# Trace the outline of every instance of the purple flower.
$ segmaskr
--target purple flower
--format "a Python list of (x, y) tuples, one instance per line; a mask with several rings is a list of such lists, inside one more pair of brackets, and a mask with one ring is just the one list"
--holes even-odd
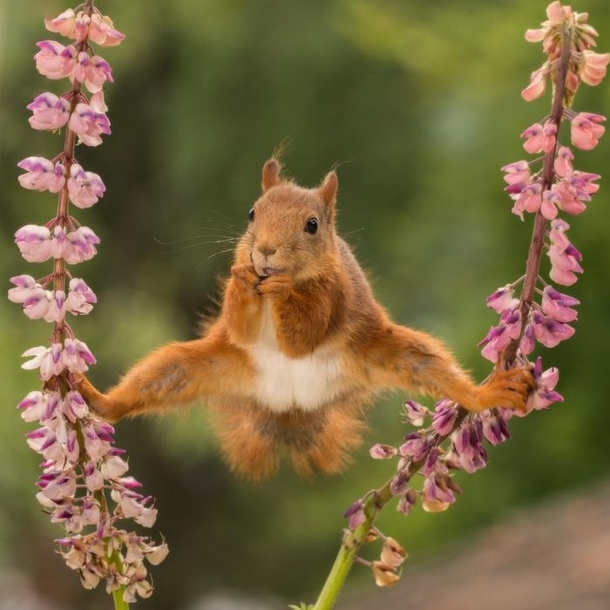
[(492, 445), (498, 445), (510, 438), (510, 433), (506, 421), (499, 413), (495, 413), (491, 411), (487, 411), (480, 414), (482, 422), (482, 429), (485, 439)]
[(47, 227), (34, 225), (27, 225), (17, 230), (15, 234), (15, 241), (24, 259), (29, 262), (43, 262), (47, 260), (51, 257), (51, 251), (50, 232)]
[(349, 520), (349, 529), (356, 529), (360, 525), (366, 521), (366, 516), (364, 512), (364, 506), (362, 501), (360, 500), (355, 502), (345, 511), (343, 516)]
[(73, 70), (75, 64), (76, 48), (72, 45), (65, 46), (53, 40), (47, 40), (36, 43), (36, 45), (40, 50), (35, 56), (36, 67), (39, 73), (50, 79), (60, 79), (68, 76)]
[(467, 472), (472, 473), (486, 466), (487, 460), (487, 453), (484, 448), (482, 443), (483, 437), (483, 426), (479, 417), (473, 418), (472, 422), (464, 425), (452, 435), (453, 447), (459, 467)]
[(43, 157), (32, 156), (24, 159), (17, 164), (21, 169), (27, 170), (25, 174), (21, 174), (18, 178), (19, 183), (23, 188), (40, 191), (48, 191), (52, 193), (58, 193), (63, 187), (65, 182), (64, 167), (60, 161), (53, 162)]
[(90, 57), (87, 52), (82, 52), (77, 55), (77, 60), (70, 74), (70, 78), (71, 82), (75, 82), (83, 83), (88, 90), (92, 93), (97, 93), (102, 91), (103, 87), (106, 82), (113, 83), (112, 73), (112, 69), (106, 60), (96, 55)]
[(542, 300), (541, 304), (543, 313), (557, 322), (565, 323), (575, 321), (579, 313), (571, 307), (581, 304), (579, 300), (571, 296), (560, 293), (548, 284), (544, 289), (542, 295)]
[(427, 477), (424, 481), (422, 492), (423, 501), (421, 506), (428, 512), (440, 512), (445, 510), (456, 500), (454, 492), (459, 492), (459, 488), (453, 481), (449, 475), (444, 473), (436, 472), (434, 475)]
[(449, 434), (452, 430), (458, 413), (456, 404), (454, 402), (447, 399), (443, 399), (436, 404), (436, 408), (432, 420), (432, 426), (435, 431), (442, 436)]
[(107, 135), (111, 133), (109, 120), (105, 113), (101, 108), (105, 106), (103, 100), (102, 93), (100, 92), (93, 95), (89, 104), (81, 102), (77, 104), (73, 112), (70, 116), (68, 125), (71, 130), (77, 134), (80, 142), (88, 146), (99, 146), (102, 142), (101, 135)]
[(582, 273), (583, 270), (580, 264), (582, 257), (581, 253), (570, 243), (564, 232), (570, 227), (565, 221), (557, 219), (551, 222), (550, 238), (551, 244), (547, 253), (551, 261), (551, 270), (549, 274), (550, 278), (555, 282), (559, 284), (568, 286), (574, 284), (577, 280), (576, 273)]
[(31, 110), (33, 113), (29, 120), (31, 127), (38, 130), (54, 130), (63, 127), (70, 120), (69, 105), (67, 100), (59, 97), (52, 93), (47, 92), (37, 96), (31, 103), (27, 105), (27, 109)]
[(408, 489), (400, 499), (397, 506), (397, 510), (404, 515), (408, 515), (413, 507), (416, 503), (417, 499), (417, 493), (412, 489)]
[(80, 165), (75, 163), (70, 168), (70, 177), (67, 184), (70, 201), (79, 208), (88, 208), (94, 205), (103, 196), (106, 189), (98, 174), (84, 171)]
[(486, 302), (488, 307), (500, 314), (510, 308), (514, 308), (518, 301), (515, 302), (514, 296), (514, 291), (512, 285), (509, 284), (497, 290), (487, 298)]
[(413, 400), (407, 400), (404, 404), (405, 411), (407, 419), (412, 425), (418, 427), (423, 425), (424, 419), (428, 413), (428, 409), (419, 403)]
[(424, 435), (417, 432), (406, 434), (405, 438), (405, 442), (398, 448), (399, 454), (403, 457), (412, 459), (414, 461), (418, 461), (422, 459), (426, 456), (432, 445), (431, 440)]
[(533, 409), (545, 409), (551, 404), (555, 402), (563, 402), (563, 397), (554, 390), (559, 378), (559, 372), (557, 368), (552, 367), (543, 372), (542, 367), (542, 360), (538, 357), (533, 370), (533, 374), (537, 384), (537, 389), (531, 401)]
[(389, 445), (379, 443), (370, 448), (369, 454), (374, 459), (387, 459), (393, 457), (397, 455), (397, 449)]
[(545, 346), (550, 348), (555, 347), (562, 341), (570, 338), (575, 332), (574, 328), (564, 323), (559, 322), (545, 315), (538, 311), (533, 311), (531, 315), (531, 322), (534, 334), (537, 340)]
[(93, 306), (97, 301), (97, 297), (85, 282), (85, 281), (80, 278), (71, 278), (69, 285), (69, 290), (66, 303), (66, 310), (75, 315), (83, 315), (87, 314), (92, 310)]

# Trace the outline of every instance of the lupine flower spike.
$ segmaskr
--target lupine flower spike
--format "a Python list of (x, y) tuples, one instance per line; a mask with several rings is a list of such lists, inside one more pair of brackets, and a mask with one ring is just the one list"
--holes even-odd
[(57, 195), (57, 212), (44, 226), (26, 225), (15, 232), (15, 241), (24, 259), (32, 263), (52, 262), (51, 272), (39, 278), (24, 273), (11, 278), (10, 300), (21, 305), (26, 317), (52, 323), (49, 343), (25, 350), (23, 368), (38, 371), (43, 389), (31, 391), (18, 405), (23, 420), (40, 426), (27, 434), (27, 444), (42, 457), (37, 499), (54, 523), (58, 523), (66, 532), (57, 542), (57, 552), (78, 575), (84, 588), (93, 588), (103, 581), (117, 608), (152, 594), (146, 564), (159, 564), (168, 553), (167, 545), (121, 528), (128, 519), (148, 528), (153, 525), (157, 512), (151, 497), (140, 493), (140, 483), (129, 475), (124, 451), (114, 446), (113, 427), (93, 416), (77, 389), (78, 376), (95, 363), (95, 357), (87, 345), (75, 336), (69, 317), (90, 314), (98, 299), (83, 278), (73, 274), (72, 266), (95, 257), (100, 240), (92, 229), (82, 225), (70, 214), (70, 204), (81, 209), (92, 207), (105, 195), (105, 185), (97, 173), (84, 169), (75, 158), (75, 145), (98, 146), (111, 131), (102, 87), (114, 81), (109, 63), (94, 52), (93, 44), (105, 47), (118, 45), (125, 36), (89, 2), (45, 22), (46, 28), (71, 40), (68, 45), (52, 40), (39, 41), (35, 61), (38, 72), (52, 81), (69, 81), (71, 89), (59, 95), (48, 91), (39, 95), (26, 107), (33, 112), (28, 122), (36, 130), (65, 132), (63, 150), (52, 159), (30, 156), (16, 164), (25, 172), (17, 177), (23, 188)]
[[(489, 447), (510, 439), (508, 423), (513, 414), (521, 417), (535, 411), (544, 410), (563, 399), (555, 389), (559, 375), (555, 367), (544, 369), (540, 357), (530, 360), (537, 343), (552, 348), (574, 335), (578, 300), (560, 291), (557, 286), (571, 286), (583, 271), (583, 256), (568, 238), (569, 223), (563, 217), (583, 214), (597, 190), (600, 176), (575, 168), (573, 147), (583, 150), (593, 149), (603, 135), (605, 116), (571, 109), (579, 84), (598, 85), (605, 75), (610, 55), (593, 52), (597, 32), (588, 23), (588, 16), (556, 1), (547, 6), (547, 19), (540, 28), (526, 31), (526, 41), (542, 42), (546, 61), (532, 73), (530, 83), (521, 93), (525, 101), (533, 101), (552, 91), (551, 114), (523, 130), (524, 150), (536, 158), (513, 161), (502, 168), (513, 213), (522, 220), (533, 215), (533, 233), (524, 276), (499, 288), (488, 297), (487, 306), (499, 315), (499, 321), (479, 343), (483, 356), (498, 368), (530, 366), (537, 387), (523, 412), (494, 409), (478, 414), (470, 413), (448, 400), (440, 400), (432, 412), (412, 400), (405, 404), (406, 421), (417, 429), (407, 433), (399, 446), (377, 444), (371, 450), (371, 456), (376, 459), (396, 461), (396, 472), (386, 484), (353, 503), (344, 514), (349, 522), (337, 560), (314, 608), (332, 607), (329, 601), (339, 588), (336, 574), (344, 575), (355, 560), (379, 512), (394, 498), (398, 499), (397, 509), (407, 516), (418, 502), (428, 512), (446, 511), (462, 492), (452, 477), (456, 470), (472, 473), (486, 466)], [(393, 585), (401, 574), (391, 561), (358, 561), (371, 567), (378, 586)], [(540, 276), (540, 265), (543, 253), (549, 257), (551, 265), (548, 279)], [(416, 486), (413, 478), (421, 474)]]

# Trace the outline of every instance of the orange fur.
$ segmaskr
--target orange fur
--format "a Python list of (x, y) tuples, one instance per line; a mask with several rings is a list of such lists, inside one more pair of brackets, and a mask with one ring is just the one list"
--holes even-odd
[(349, 452), (360, 443), (363, 428), (362, 410), (379, 392), (395, 388), (453, 399), (469, 410), (477, 411), (496, 406), (522, 408), (534, 381), (527, 370), (496, 371), (488, 383), (479, 386), (461, 369), (441, 342), (427, 334), (393, 323), (373, 296), (367, 280), (348, 246), (336, 233), (334, 225), (337, 176), (331, 171), (318, 188), (306, 189), (280, 177), (280, 164), (273, 158), (265, 164), (262, 174), (262, 195), (254, 205), (250, 224), (238, 245), (219, 316), (198, 340), (171, 343), (156, 350), (132, 367), (116, 386), (103, 395), (84, 377), (79, 388), (93, 410), (112, 422), (122, 417), (171, 409), (199, 399), (215, 411), (218, 437), (228, 463), (237, 472), (257, 480), (275, 472), (282, 454), (286, 452), (298, 472), (307, 476), (315, 470), (334, 474), (346, 466)]

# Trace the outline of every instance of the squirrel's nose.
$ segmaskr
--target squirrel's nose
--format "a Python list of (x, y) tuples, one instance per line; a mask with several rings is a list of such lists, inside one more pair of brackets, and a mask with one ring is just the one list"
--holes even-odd
[(269, 256), (274, 255), (277, 249), (271, 245), (266, 243), (262, 243), (257, 246), (258, 251), (263, 255), (265, 256)]

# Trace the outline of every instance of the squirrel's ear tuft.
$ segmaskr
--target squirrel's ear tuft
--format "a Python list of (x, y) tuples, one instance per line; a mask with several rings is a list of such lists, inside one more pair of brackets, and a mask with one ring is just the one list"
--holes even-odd
[(261, 184), (263, 193), (267, 192), (271, 188), (278, 185), (280, 182), (279, 173), (280, 175), (281, 165), (275, 158), (272, 158), (267, 161), (263, 167)]
[(318, 189), (318, 193), (324, 202), (329, 205), (335, 201), (338, 188), (338, 179), (337, 175), (335, 171), (332, 171), (327, 174), (322, 183)]

